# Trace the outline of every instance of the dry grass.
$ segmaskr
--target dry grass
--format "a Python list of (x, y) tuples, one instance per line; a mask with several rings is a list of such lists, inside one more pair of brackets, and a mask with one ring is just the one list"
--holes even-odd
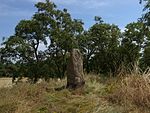
[(8, 87), (12, 86), (12, 78), (0, 78), (0, 88), (4, 87)]
[(39, 84), (35, 84), (21, 83), (11, 88), (1, 88), (0, 91), (0, 113), (121, 113), (121, 109), (122, 111), (124, 109), (120, 106), (118, 106), (110, 105), (108, 101), (102, 96), (106, 93), (105, 88), (105, 84), (100, 83), (100, 78), (96, 77), (93, 75), (84, 78), (86, 78), (86, 84), (84, 88), (76, 90), (77, 91), (72, 91), (65, 89), (64, 89), (60, 91), (55, 91), (55, 87), (56, 88), (60, 87), (66, 84), (66, 79), (60, 81), (54, 80), (50, 80), (49, 83), (43, 82)]
[(140, 113), (150, 113), (150, 72), (149, 70), (142, 74), (138, 72), (134, 73), (136, 72), (127, 75), (123, 77), (119, 78), (116, 84), (117, 87), (116, 87), (110, 95), (109, 98), (111, 102), (119, 104), (123, 106), (124, 106), (132, 111), (136, 109), (137, 111), (135, 112)]
[(60, 80), (61, 81), (54, 80), (50, 80), (49, 83), (43, 82), (38, 84), (20, 83), (15, 86), (8, 88), (0, 88), (0, 113), (149, 113), (150, 101), (150, 79), (147, 72), (142, 76), (139, 74), (134, 74), (123, 76), (125, 77), (109, 78), (106, 80), (103, 79), (94, 75), (85, 76), (86, 83), (84, 88), (73, 91), (65, 89), (58, 91), (54, 89), (62, 86), (66, 84), (66, 79)]

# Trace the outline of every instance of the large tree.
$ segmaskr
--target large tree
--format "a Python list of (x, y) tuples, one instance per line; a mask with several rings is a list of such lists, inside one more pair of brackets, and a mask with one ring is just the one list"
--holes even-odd
[[(54, 63), (57, 68), (57, 71), (59, 75), (64, 76), (66, 68), (66, 64), (67, 56), (68, 52), (69, 52), (74, 48), (78, 48), (78, 41), (83, 31), (82, 21), (81, 20), (73, 19), (72, 18), (70, 14), (68, 13), (67, 9), (59, 10), (54, 3), (50, 2), (47, 0), (46, 3), (40, 2), (35, 6), (38, 8), (38, 12), (35, 14), (33, 18), (37, 19), (37, 20), (42, 22), (45, 26), (47, 35), (49, 37), (50, 41), (50, 46), (49, 44), (47, 51), (46, 49), (47, 56), (52, 58), (53, 60), (54, 58)], [(54, 57), (51, 57), (52, 56)]]
[(125, 63), (123, 64), (128, 66), (126, 67), (132, 68), (134, 64), (138, 65), (139, 64), (139, 60), (142, 56), (142, 52), (145, 46), (147, 37), (146, 34), (146, 32), (144, 30), (144, 24), (141, 22), (134, 22), (129, 24), (125, 27), (125, 31), (123, 33), (121, 41), (121, 53), (122, 55), (121, 60)]
[[(66, 9), (61, 10), (57, 9), (56, 5), (48, 0), (44, 1), (46, 2), (39, 2), (35, 5), (38, 10), (37, 11), (30, 20), (21, 20), (15, 29), (15, 34), (8, 39), (4, 44), (5, 55), (8, 56), (5, 58), (10, 60), (9, 61), (16, 64), (17, 63), (23, 64), (27, 70), (25, 75), (27, 75), (35, 82), (41, 77), (43, 72), (48, 72), (44, 74), (53, 74), (50, 72), (52, 72), (56, 73), (52, 75), (54, 75), (61, 78), (65, 75), (68, 53), (72, 51), (73, 48), (79, 48), (78, 45), (78, 39), (79, 41), (83, 32), (83, 24), (81, 20), (73, 19)], [(43, 50), (39, 49), (41, 44), (47, 45), (43, 49)], [(48, 71), (48, 69), (53, 71)], [(42, 64), (47, 63), (44, 65)]]
[(115, 70), (116, 65), (115, 62), (117, 57), (116, 53), (117, 47), (118, 49), (120, 35), (121, 33), (119, 28), (115, 25), (111, 25), (103, 22), (101, 18), (96, 17), (96, 24), (95, 24), (86, 32), (85, 32), (83, 37), (80, 43), (81, 50), (83, 51), (84, 55), (84, 67), (85, 67), (87, 72), (89, 73), (91, 71), (99, 73), (106, 73), (110, 71), (114, 72), (116, 69)]

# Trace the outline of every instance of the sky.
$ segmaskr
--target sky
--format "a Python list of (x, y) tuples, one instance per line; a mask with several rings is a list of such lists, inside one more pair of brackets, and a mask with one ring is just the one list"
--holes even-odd
[[(61, 9), (66, 8), (73, 18), (77, 19), (81, 19), (83, 20), (85, 29), (87, 29), (94, 24), (94, 16), (99, 16), (107, 23), (118, 25), (121, 30), (123, 30), (125, 26), (129, 23), (137, 21), (137, 19), (141, 17), (142, 13), (143, 5), (139, 4), (139, 0), (50, 0), (52, 1), (56, 4), (59, 9)], [(34, 7), (34, 4), (40, 1), (45, 1), (43, 0), (0, 0), (0, 42), (2, 39), (2, 37), (9, 37), (9, 36), (14, 34), (14, 30), (19, 21), (23, 19), (31, 19), (33, 14), (38, 10)]]

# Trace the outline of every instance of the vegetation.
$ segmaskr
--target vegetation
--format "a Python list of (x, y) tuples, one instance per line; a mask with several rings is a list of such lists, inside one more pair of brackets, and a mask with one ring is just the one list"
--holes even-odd
[(86, 75), (85, 80), (86, 78), (86, 83), (84, 88), (75, 90), (71, 90), (65, 89), (58, 91), (54, 89), (62, 86), (67, 83), (65, 78), (59, 81), (52, 79), (48, 82), (42, 82), (38, 84), (20, 83), (11, 88), (1, 88), (0, 95), (0, 113), (86, 113), (84, 112), (93, 113), (146, 113), (150, 112), (149, 108), (150, 103), (149, 96), (150, 98), (149, 91), (149, 72), (143, 76), (132, 73), (132, 75), (127, 75), (123, 77), (109, 78), (110, 79), (101, 78), (96, 75)]
[[(83, 29), (83, 24), (82, 20), (78, 19), (72, 19), (71, 14), (68, 13), (67, 9), (59, 10), (55, 4), (48, 0), (44, 2), (40, 2), (35, 5), (37, 11), (30, 20), (21, 20), (16, 26), (15, 30), (15, 34), (5, 39), (0, 50), (0, 57), (1, 61), (0, 66), (0, 77), (4, 76), (16, 78), (17, 77), (28, 77), (33, 83), (37, 82), (39, 78), (44, 78), (46, 81), (50, 78), (61, 78), (65, 77), (66, 73), (66, 66), (68, 61), (69, 53), (74, 48), (78, 48), (82, 52), (84, 61), (84, 69), (86, 73), (93, 73), (102, 74), (106, 76), (112, 74), (110, 75), (116, 76), (121, 70), (122, 66), (127, 67), (126, 70), (132, 70), (136, 64), (138, 66), (143, 70), (144, 70), (150, 65), (149, 60), (149, 48), (150, 42), (149, 19), (147, 15), (150, 13), (145, 13), (141, 19), (141, 21), (130, 23), (125, 27), (125, 31), (121, 32), (117, 25), (105, 23), (101, 17), (95, 16), (95, 24), (90, 27), (87, 31)], [(145, 10), (149, 9), (148, 0), (145, 4)], [(40, 48), (40, 45), (45, 45), (45, 48)]]
[[(106, 23), (100, 16), (95, 16), (95, 24), (91, 26), (88, 30), (84, 29), (82, 20), (78, 19), (73, 19), (67, 9), (60, 10), (53, 2), (47, 0), (44, 2), (38, 2), (35, 6), (37, 10), (30, 20), (21, 20), (16, 26), (14, 34), (7, 38), (5, 38), (0, 49), (0, 77), (12, 77), (14, 82), (16, 78), (20, 79), (25, 77), (29, 79), (29, 83), (18, 83), (12, 87), (0, 89), (0, 113), (76, 113), (83, 113), (87, 112), (92, 113), (142, 113), (146, 113), (150, 112), (150, 79), (149, 75), (150, 57), (150, 21), (149, 17), (150, 11), (150, 4), (149, 0), (143, 0), (145, 4), (143, 17), (141, 17), (139, 21), (127, 24), (124, 31), (122, 32), (117, 25)], [(65, 89), (64, 87), (66, 83), (66, 71), (69, 55), (69, 53), (75, 48), (79, 49), (83, 55), (83, 61), (84, 72), (89, 74), (85, 76), (86, 81), (84, 87), (74, 90)], [(38, 84), (30, 84), (33, 83), (37, 83), (40, 78), (44, 80)], [(45, 46), (44, 48), (40, 48), (41, 44)], [(139, 0), (141, 4), (142, 0)], [(92, 75), (88, 73), (94, 73)]]

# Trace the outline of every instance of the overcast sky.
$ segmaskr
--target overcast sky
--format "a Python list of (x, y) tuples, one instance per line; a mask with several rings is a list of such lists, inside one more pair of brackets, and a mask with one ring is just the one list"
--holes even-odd
[[(68, 10), (71, 14), (73, 18), (81, 19), (83, 20), (85, 24), (84, 26), (87, 30), (94, 22), (94, 16), (101, 16), (106, 23), (115, 24), (119, 26), (121, 28), (119, 29), (124, 29), (125, 25), (131, 22), (137, 21), (137, 19), (141, 17), (142, 13), (143, 6), (139, 4), (139, 0), (52, 0), (58, 7), (60, 9), (67, 8)], [(0, 0), (0, 39), (5, 36), (6, 37), (11, 35), (14, 33), (14, 29), (18, 22), (22, 19), (30, 19), (36, 10), (36, 8), (34, 6), (35, 3), (39, 1), (45, 1), (43, 0)]]

